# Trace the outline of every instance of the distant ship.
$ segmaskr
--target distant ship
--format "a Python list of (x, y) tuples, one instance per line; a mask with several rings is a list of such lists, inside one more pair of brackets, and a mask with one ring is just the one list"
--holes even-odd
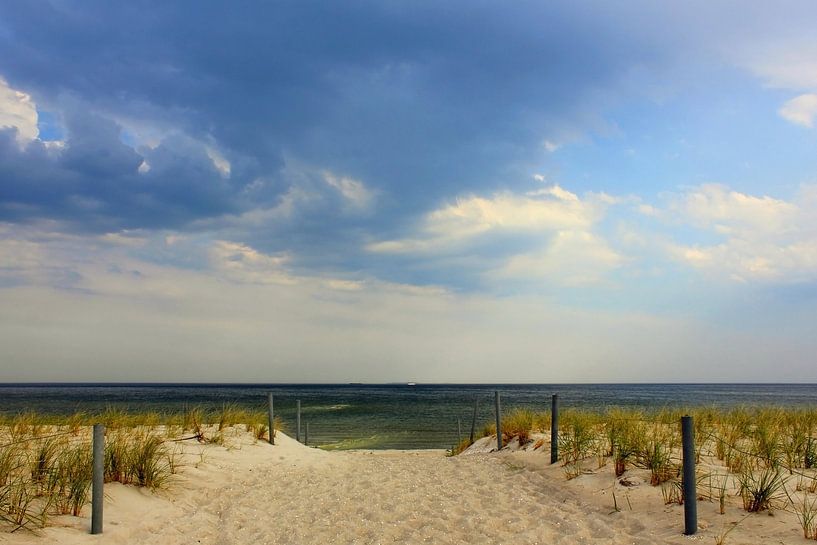
[(414, 382), (409, 382), (405, 385), (410, 386), (416, 386), (416, 383)]

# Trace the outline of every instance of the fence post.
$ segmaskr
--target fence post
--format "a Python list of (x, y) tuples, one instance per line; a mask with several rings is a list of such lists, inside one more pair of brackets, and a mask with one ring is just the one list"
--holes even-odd
[(309, 431), (309, 423), (308, 420), (305, 424), (305, 432), (304, 445), (308, 445)]
[(268, 420), (269, 438), (269, 442), (271, 445), (275, 445), (274, 438), (275, 435), (274, 424), (273, 395), (270, 391), (268, 394)]
[(92, 501), (91, 534), (101, 534), (103, 530), (103, 504), (104, 494), (103, 490), (104, 482), (104, 441), (105, 427), (101, 424), (95, 424), (93, 427), (93, 452)]
[(474, 402), (474, 407), (473, 412), (472, 423), (470, 433), (470, 443), (474, 443), (475, 428), (476, 424), (477, 412), (478, 396)]
[(553, 394), (551, 402), (551, 464), (558, 462), (558, 419), (559, 415), (558, 398), (558, 394)]
[(497, 450), (501, 450), (503, 446), (501, 423), (500, 395), (499, 391), (495, 391), (495, 409), (496, 421), (497, 443)]
[(462, 442), (462, 436), (461, 423), (461, 419), (459, 418), (457, 419), (458, 431), (458, 444), (461, 444)]
[(296, 423), (296, 441), (300, 442), (301, 433), (301, 400), (296, 401), (297, 406)]
[(694, 535), (697, 531), (697, 505), (695, 461), (694, 429), (693, 418), (689, 415), (681, 417), (683, 462), (683, 474), (682, 479), (684, 510), (684, 535)]

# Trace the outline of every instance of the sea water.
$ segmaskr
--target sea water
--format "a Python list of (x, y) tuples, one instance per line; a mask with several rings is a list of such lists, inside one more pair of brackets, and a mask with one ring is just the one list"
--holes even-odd
[(458, 418), (463, 438), (470, 434), (473, 406), (477, 402), (477, 429), (494, 419), (494, 391), (500, 391), (503, 412), (522, 407), (540, 411), (549, 410), (551, 394), (559, 394), (561, 408), (600, 409), (611, 407), (658, 409), (704, 406), (727, 407), (745, 405), (817, 406), (817, 384), (458, 384), (334, 384), (330, 385), (270, 384), (0, 384), (0, 412), (7, 415), (28, 411), (49, 414), (68, 414), (76, 411), (95, 412), (111, 407), (134, 411), (181, 411), (187, 406), (201, 406), (207, 409), (217, 409), (228, 402), (251, 409), (266, 410), (266, 393), (272, 392), (275, 400), (275, 413), (282, 418), (286, 431), (294, 437), (296, 399), (301, 401), (302, 437), (309, 422), (309, 444), (332, 449), (449, 448), (459, 441)]

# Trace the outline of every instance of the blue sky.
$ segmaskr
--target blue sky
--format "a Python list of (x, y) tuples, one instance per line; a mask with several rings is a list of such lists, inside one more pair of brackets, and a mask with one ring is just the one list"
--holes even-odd
[(812, 37), (817, 5), (810, 2), (621, 2), (524, 2), (513, 5), (487, 2), (248, 2), (240, 8), (215, 3), (101, 2), (6, 2), (0, 5), (0, 342), (5, 346), (0, 380), (441, 381), (816, 381), (817, 253), (817, 47)]

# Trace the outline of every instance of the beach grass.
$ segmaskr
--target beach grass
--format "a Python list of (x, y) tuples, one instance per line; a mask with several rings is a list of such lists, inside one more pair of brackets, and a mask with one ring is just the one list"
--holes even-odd
[[(686, 414), (692, 415), (695, 426), (695, 456), (698, 466), (699, 496), (719, 504), (719, 512), (723, 515), (728, 496), (738, 496), (746, 513), (784, 509), (796, 514), (806, 537), (817, 540), (817, 501), (814, 496), (817, 489), (817, 409), (755, 406), (725, 409), (699, 407), (687, 410), (673, 409), (653, 410), (612, 408), (601, 411), (566, 410), (562, 413), (558, 438), (559, 459), (568, 480), (606, 467), (608, 459), (613, 461), (613, 474), (617, 480), (630, 470), (647, 470), (649, 485), (660, 486), (665, 503), (682, 503), (680, 417)], [(549, 412), (512, 411), (502, 420), (504, 445), (518, 437), (519, 448), (534, 440), (534, 451), (547, 444)], [(482, 435), (495, 435), (495, 426), (490, 422), (482, 428)], [(469, 445), (461, 443), (454, 452), (466, 450)], [(589, 461), (596, 458), (595, 469)]]
[[(266, 440), (269, 436), (267, 413), (262, 410), (250, 410), (234, 404), (226, 404), (216, 409), (189, 407), (182, 411), (165, 413), (153, 411), (134, 412), (112, 407), (98, 413), (80, 412), (62, 416), (27, 412), (16, 415), (0, 417), (0, 531), (32, 530), (47, 525), (50, 517), (65, 515), (80, 516), (89, 501), (92, 476), (91, 437), (91, 424), (103, 423), (106, 428), (104, 459), (104, 481), (154, 489), (166, 488), (183, 465), (181, 440), (195, 440), (201, 443), (227, 444), (231, 436), (248, 432), (257, 440)], [(276, 418), (275, 429), (281, 429), (281, 422)]]

